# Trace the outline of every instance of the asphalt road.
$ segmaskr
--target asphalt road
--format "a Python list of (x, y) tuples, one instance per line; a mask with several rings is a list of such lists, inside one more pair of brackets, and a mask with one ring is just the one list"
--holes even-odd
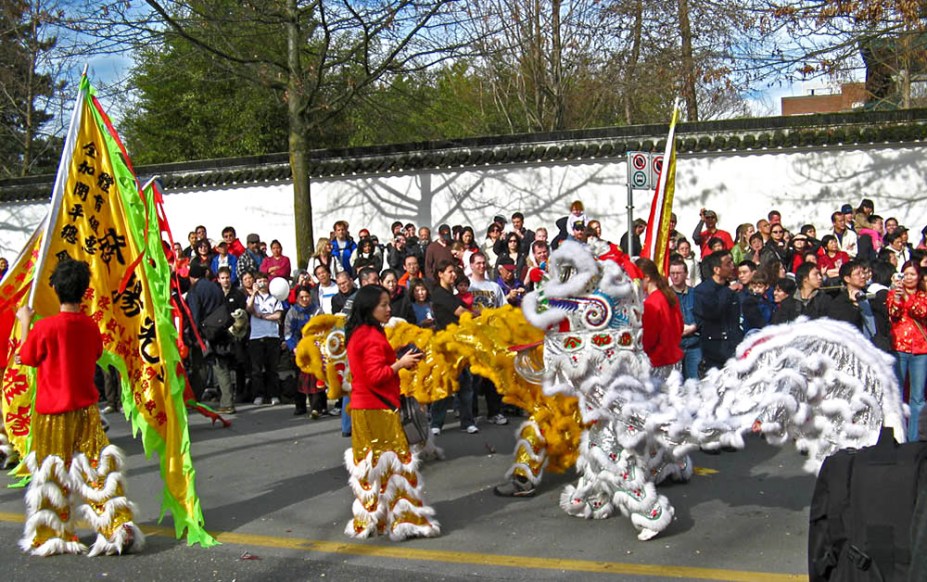
[[(584, 580), (709, 580), (778, 581), (807, 579), (805, 564), (808, 508), (815, 479), (801, 470), (803, 458), (793, 449), (777, 449), (750, 437), (746, 451), (711, 456), (698, 453), (693, 457), (698, 473), (689, 484), (661, 487), (676, 508), (675, 522), (655, 540), (640, 542), (627, 519), (585, 520), (569, 516), (558, 508), (559, 491), (576, 476), (547, 474), (536, 497), (515, 500), (496, 497), (492, 491), (509, 466), (518, 418), (506, 427), (482, 424), (479, 435), (462, 434), (452, 418), (439, 440), (448, 458), (424, 466), (427, 500), (435, 507), (444, 532), (440, 538), (393, 543), (386, 539), (355, 541), (342, 534), (350, 515), (351, 496), (342, 460), (349, 441), (341, 437), (337, 418), (314, 420), (293, 417), (291, 406), (259, 407), (244, 405), (233, 418), (233, 426), (225, 430), (196, 415), (190, 420), (198, 489), (208, 529), (224, 543), (206, 550), (174, 539), (170, 515), (159, 525), (161, 483), (155, 459), (145, 459), (140, 442), (130, 437), (127, 422), (111, 414), (110, 438), (128, 453), (128, 494), (140, 507), (139, 522), (149, 534), (147, 549), (139, 555), (93, 558), (70, 556), (34, 558), (21, 554), (16, 546), (22, 529), (23, 490), (0, 488), (0, 556), (4, 580), (240, 580), (367, 580), (413, 582), (420, 580), (561, 580), (568, 576)], [(94, 537), (83, 529), (84, 542)]]

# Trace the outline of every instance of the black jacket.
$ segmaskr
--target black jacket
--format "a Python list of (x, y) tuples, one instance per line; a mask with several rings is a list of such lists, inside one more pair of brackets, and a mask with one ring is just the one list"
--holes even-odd
[(694, 288), (694, 314), (699, 327), (703, 356), (709, 366), (721, 367), (734, 354), (737, 346), (743, 338), (740, 323), (741, 306), (737, 294), (726, 285), (721, 285), (709, 278)]
[(844, 321), (853, 325), (862, 332), (863, 330), (863, 317), (860, 307), (850, 299), (846, 289), (842, 289), (834, 298), (825, 305), (826, 311), (824, 315), (829, 318), (835, 320)]
[(775, 325), (787, 323), (796, 320), (802, 313), (802, 305), (793, 297), (787, 297), (779, 304), (778, 308), (773, 315), (771, 320), (771, 324)]
[(399, 287), (397, 295), (391, 296), (391, 312), (392, 316), (401, 318), (410, 323), (415, 324), (416, 319), (408, 293), (405, 288)]

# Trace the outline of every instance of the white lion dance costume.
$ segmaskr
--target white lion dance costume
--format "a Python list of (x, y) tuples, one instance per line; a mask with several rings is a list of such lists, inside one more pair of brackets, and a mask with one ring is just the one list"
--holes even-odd
[(825, 320), (770, 327), (744, 341), (731, 361), (722, 370), (712, 370), (704, 381), (683, 383), (678, 371), (665, 382), (651, 376), (650, 363), (641, 346), (641, 300), (638, 286), (620, 265), (620, 254), (611, 249), (603, 260), (585, 246), (566, 241), (551, 257), (549, 277), (523, 302), (526, 319), (545, 331), (543, 371), (527, 370), (525, 374), (542, 379), (544, 393), (576, 395), (583, 421), (589, 425), (582, 437), (577, 464), (580, 480), (562, 492), (561, 505), (569, 514), (590, 518), (607, 518), (617, 510), (630, 517), (642, 540), (651, 539), (671, 523), (674, 510), (666, 497), (656, 492), (655, 485), (667, 477), (685, 482), (693, 472), (687, 453), (695, 448), (743, 447), (745, 432), (761, 432), (768, 442), (780, 445), (794, 439), (798, 448), (809, 453), (806, 469), (815, 473), (826, 456), (841, 448), (873, 445), (883, 424), (903, 435), (903, 415), (890, 357), (880, 352), (848, 324)]

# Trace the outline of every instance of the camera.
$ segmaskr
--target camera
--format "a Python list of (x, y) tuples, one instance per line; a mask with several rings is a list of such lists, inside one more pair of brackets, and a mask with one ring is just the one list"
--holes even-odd
[(416, 354), (421, 353), (420, 349), (417, 345), (413, 343), (409, 343), (402, 347), (397, 350), (397, 358), (401, 359), (403, 357), (407, 354)]

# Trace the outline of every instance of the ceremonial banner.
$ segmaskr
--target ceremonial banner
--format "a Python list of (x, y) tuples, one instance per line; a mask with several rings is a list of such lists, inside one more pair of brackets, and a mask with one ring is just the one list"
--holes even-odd
[(34, 368), (19, 367), (12, 360), (21, 343), (20, 327), (15, 313), (26, 301), (27, 293), (31, 289), (41, 238), (41, 231), (44, 227), (44, 222), (33, 234), (0, 283), (0, 337), (9, 340), (4, 343), (0, 352), (0, 363), (3, 367), (2, 386), (2, 416), (7, 435), (15, 450), (24, 451), (29, 449), (29, 424), (32, 412), (34, 389)]
[(675, 127), (678, 119), (679, 110), (678, 102), (674, 107), (661, 168), (652, 204), (641, 255), (654, 261), (657, 267), (664, 276), (668, 274), (669, 260), (668, 244), (669, 240), (669, 226), (675, 189), (676, 159), (675, 134)]
[[(211, 546), (217, 542), (203, 529), (203, 517), (195, 490), (185, 405), (183, 401), (184, 379), (170, 303), (170, 272), (162, 246), (152, 191), (142, 192), (121, 142), (95, 96), (86, 76), (81, 82), (79, 122), (73, 136), (68, 138), (62, 160), (70, 160), (59, 174), (39, 259), (39, 275), (33, 303), (38, 318), (58, 313), (58, 298), (46, 281), (58, 261), (70, 258), (90, 264), (91, 281), (80, 308), (99, 325), (105, 350), (99, 364), (118, 368), (122, 383), (122, 404), (136, 436), (140, 431), (147, 457), (157, 452), (164, 482), (161, 517), (170, 509), (178, 538), (186, 529), (188, 542)], [(5, 420), (9, 431), (11, 417), (22, 426), (28, 425), (29, 417), (12, 417), (5, 404), (17, 385), (7, 380), (16, 368), (8, 369), (3, 382)], [(24, 458), (29, 449), (16, 447)], [(21, 415), (22, 407), (12, 411)]]

